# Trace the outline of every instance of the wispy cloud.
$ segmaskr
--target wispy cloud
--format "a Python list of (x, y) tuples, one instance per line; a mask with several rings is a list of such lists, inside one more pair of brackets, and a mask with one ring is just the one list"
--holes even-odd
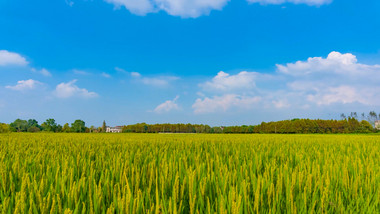
[(65, 2), (68, 6), (72, 7), (74, 4), (74, 2), (70, 0), (65, 0)]
[(136, 78), (140, 78), (141, 76), (141, 74), (137, 72), (131, 72), (131, 76)]
[(111, 78), (111, 75), (107, 73), (104, 72), (103, 71), (101, 75), (106, 78)]
[(117, 72), (124, 73), (129, 73), (127, 71), (122, 68), (118, 67), (115, 67), (115, 69)]
[(282, 4), (287, 3), (300, 4), (304, 4), (312, 6), (319, 6), (327, 4), (329, 4), (333, 1), (331, 0), (246, 0), (250, 3), (254, 3), (267, 4)]
[(22, 80), (18, 81), (16, 85), (12, 86), (6, 86), (7, 89), (9, 89), (17, 91), (27, 91), (35, 89), (37, 86), (42, 84), (41, 82), (31, 79), (27, 80)]
[(90, 75), (91, 73), (84, 70), (74, 69), (71, 71), (75, 74), (80, 75)]
[(43, 68), (39, 70), (35, 69), (36, 68), (31, 68), (31, 71), (35, 73), (38, 73), (42, 75), (47, 77), (51, 77), (52, 75), (47, 69)]
[(138, 81), (146, 85), (162, 87), (164, 86), (168, 86), (170, 83), (179, 79), (179, 77), (172, 76), (168, 76), (150, 77), (146, 77), (137, 72), (132, 72), (130, 73), (131, 77), (132, 77)]

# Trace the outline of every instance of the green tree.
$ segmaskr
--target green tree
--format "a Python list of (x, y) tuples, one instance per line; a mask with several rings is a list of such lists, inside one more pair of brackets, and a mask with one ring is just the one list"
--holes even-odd
[(85, 122), (81, 120), (75, 120), (75, 122), (71, 124), (71, 128), (73, 132), (82, 133), (84, 133), (86, 130)]
[(106, 123), (107, 122), (103, 121), (102, 130), (102, 132), (106, 132)]
[(57, 124), (54, 119), (50, 118), (48, 119), (43, 123), (41, 125), (44, 131), (53, 132), (55, 132), (57, 129)]
[(28, 126), (27, 131), (30, 132), (39, 132), (42, 128), (38, 123), (38, 121), (34, 119), (29, 119), (28, 122)]
[(39, 126), (39, 125), (37, 120), (33, 119), (29, 119), (28, 122), (28, 127), (34, 127), (32, 126), (37, 127)]
[(27, 131), (30, 132), (39, 132), (40, 130), (41, 129), (35, 126), (32, 126), (28, 128)]
[(66, 132), (67, 133), (71, 131), (71, 129), (68, 123), (64, 124), (64, 125), (62, 129), (62, 132)]
[(9, 125), (4, 123), (0, 123), (0, 133), (6, 133), (10, 131), (9, 126)]
[(374, 129), (373, 128), (371, 124), (367, 121), (366, 120), (362, 120), (360, 123), (362, 131), (361, 129), (361, 132), (366, 132), (364, 133), (370, 132)]
[(12, 123), (11, 122), (10, 127), (11, 131), (20, 132), (26, 132), (28, 127), (28, 122), (25, 120), (17, 119)]

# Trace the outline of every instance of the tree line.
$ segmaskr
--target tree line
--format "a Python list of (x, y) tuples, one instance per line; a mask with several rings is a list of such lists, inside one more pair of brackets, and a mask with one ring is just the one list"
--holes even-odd
[[(341, 120), (302, 119), (296, 119), (271, 122), (263, 122), (258, 125), (226, 126), (218, 126), (212, 127), (208, 125), (200, 124), (151, 124), (141, 123), (130, 125), (121, 126), (122, 133), (227, 133), (275, 133), (294, 134), (301, 133), (305, 134), (310, 133), (319, 133), (323, 134), (332, 133), (362, 133), (379, 132), (380, 127), (375, 128), (375, 121), (380, 120), (380, 113), (378, 116), (373, 110), (367, 115), (361, 113), (361, 120), (357, 113), (353, 112), (347, 116), (341, 113)], [(40, 125), (37, 120), (33, 119), (26, 120), (18, 119), (9, 124), (0, 123), (0, 133), (9, 132), (54, 132), (93, 133), (106, 132), (106, 123), (104, 121), (101, 127), (86, 127), (85, 122), (79, 119), (70, 124), (67, 123), (62, 126), (56, 123), (55, 119), (49, 118)]]
[(56, 123), (55, 119), (49, 118), (44, 122), (40, 125), (37, 120), (33, 119), (26, 120), (18, 119), (11, 123), (10, 124), (0, 123), (0, 133), (9, 132), (64, 132), (74, 132), (81, 133), (90, 132), (89, 128), (85, 127), (85, 122), (82, 120), (75, 120), (72, 124), (71, 122), (71, 126), (67, 123), (62, 126)]

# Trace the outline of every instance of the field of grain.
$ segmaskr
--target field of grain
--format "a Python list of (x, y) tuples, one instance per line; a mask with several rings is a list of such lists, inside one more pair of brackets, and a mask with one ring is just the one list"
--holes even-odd
[(136, 134), (12, 134), (0, 134), (0, 213), (7, 213), (347, 213), (380, 213), (380, 136), (372, 135), (228, 135), (184, 134), (180, 135)]

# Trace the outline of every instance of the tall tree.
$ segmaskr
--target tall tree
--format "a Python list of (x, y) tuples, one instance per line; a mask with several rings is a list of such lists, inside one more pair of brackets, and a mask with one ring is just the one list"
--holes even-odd
[(28, 127), (34, 127), (32, 126), (37, 127), (39, 126), (39, 125), (37, 120), (33, 119), (29, 119), (28, 122)]
[(102, 132), (106, 132), (106, 123), (104, 119), (102, 127)]
[(71, 128), (73, 132), (82, 133), (84, 133), (86, 131), (85, 122), (82, 120), (75, 120), (75, 122), (71, 124)]
[(0, 123), (0, 133), (5, 133), (9, 132), (9, 125), (4, 123)]
[(370, 122), (370, 124), (374, 127), (375, 125), (375, 121), (378, 120), (378, 114), (377, 116), (376, 112), (372, 111), (370, 111), (368, 117), (368, 122)]
[(62, 129), (62, 132), (66, 132), (67, 133), (71, 131), (71, 129), (68, 123), (64, 124), (64, 125)]
[(25, 120), (17, 119), (12, 123), (11, 122), (10, 127), (12, 131), (22, 132), (26, 132), (28, 127), (28, 122)]
[(44, 131), (53, 132), (55, 132), (57, 128), (57, 124), (54, 119), (50, 118), (48, 119), (43, 123), (41, 125)]

